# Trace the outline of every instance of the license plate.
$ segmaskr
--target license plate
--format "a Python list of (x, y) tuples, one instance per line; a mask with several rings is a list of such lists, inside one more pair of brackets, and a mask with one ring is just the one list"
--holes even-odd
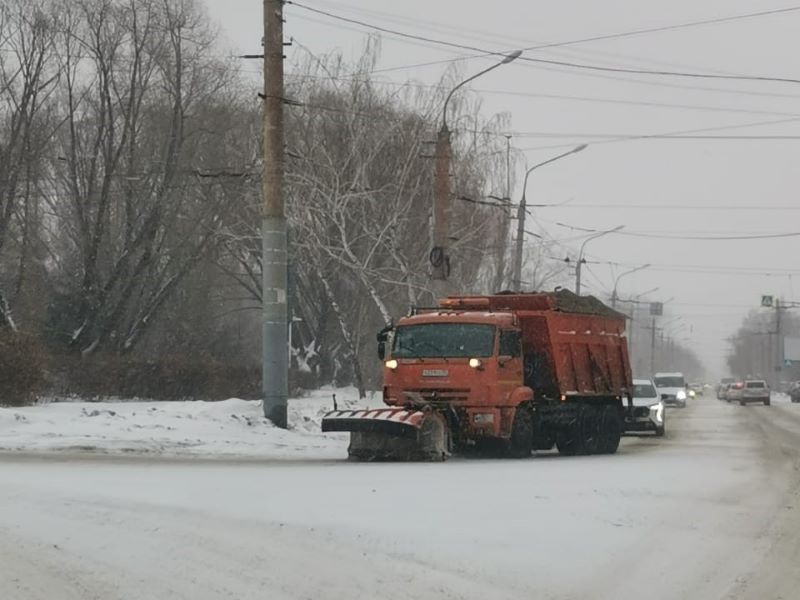
[(438, 369), (424, 369), (421, 374), (425, 377), (444, 377), (448, 376), (449, 372), (448, 370)]

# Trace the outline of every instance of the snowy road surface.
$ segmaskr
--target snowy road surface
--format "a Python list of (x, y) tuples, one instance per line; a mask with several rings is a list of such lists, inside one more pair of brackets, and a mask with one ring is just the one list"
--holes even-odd
[(707, 395), (685, 411), (670, 411), (666, 440), (627, 439), (617, 455), (565, 458), (546, 454), (526, 460), (455, 459), (443, 464), (357, 464), (340, 461), (293, 461), (64, 455), (0, 456), (0, 598), (9, 600), (326, 599), (534, 599), (795, 599), (800, 588), (800, 461), (800, 406), (776, 400), (771, 407), (727, 405)]

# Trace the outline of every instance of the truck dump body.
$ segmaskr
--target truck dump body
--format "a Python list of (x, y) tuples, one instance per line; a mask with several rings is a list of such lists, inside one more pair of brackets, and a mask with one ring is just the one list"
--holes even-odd
[(628, 396), (632, 386), (632, 378), (625, 336), (625, 316), (607, 307), (593, 297), (579, 297), (568, 291), (550, 293), (454, 297), (441, 301), (443, 307), (458, 310), (489, 310), (499, 312), (510, 312), (516, 316), (521, 330), (524, 356), (524, 383), (534, 391), (535, 397), (557, 399), (563, 396)]

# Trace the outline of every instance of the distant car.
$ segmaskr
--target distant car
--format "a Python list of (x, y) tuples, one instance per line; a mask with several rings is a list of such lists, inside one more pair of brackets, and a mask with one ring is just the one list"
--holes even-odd
[(740, 405), (753, 402), (762, 402), (766, 406), (770, 406), (770, 389), (765, 380), (746, 380), (741, 392), (741, 396), (738, 401)]
[(701, 396), (704, 394), (704, 386), (701, 382), (698, 382), (694, 383), (690, 383), (689, 386), (689, 391)]
[(744, 382), (738, 380), (737, 382), (729, 384), (726, 390), (725, 395), (725, 400), (728, 402), (736, 402), (741, 399), (743, 394)]
[(665, 406), (672, 406), (685, 407), (687, 398), (688, 397), (685, 380), (683, 374), (678, 372), (672, 373), (655, 373), (653, 381), (659, 395)]
[(634, 408), (632, 417), (626, 419), (625, 428), (626, 432), (635, 432), (652, 431), (658, 438), (665, 435), (665, 414), (664, 405), (660, 398), (653, 381), (649, 379), (633, 379), (633, 402)]
[(717, 386), (717, 398), (724, 401), (724, 393), (727, 389), (728, 385), (736, 382), (735, 378), (725, 377), (720, 380), (720, 382)]
[(792, 403), (800, 403), (800, 381), (796, 381), (791, 384), (788, 391), (789, 396)]

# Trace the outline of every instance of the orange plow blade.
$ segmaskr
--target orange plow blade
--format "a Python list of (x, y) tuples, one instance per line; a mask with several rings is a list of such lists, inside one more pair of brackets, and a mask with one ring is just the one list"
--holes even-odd
[(350, 458), (357, 460), (445, 460), (449, 454), (449, 434), (446, 421), (442, 415), (436, 412), (401, 408), (383, 408), (379, 409), (349, 410), (333, 411), (325, 415), (322, 421), (322, 432), (350, 431), (351, 437), (348, 453)]

